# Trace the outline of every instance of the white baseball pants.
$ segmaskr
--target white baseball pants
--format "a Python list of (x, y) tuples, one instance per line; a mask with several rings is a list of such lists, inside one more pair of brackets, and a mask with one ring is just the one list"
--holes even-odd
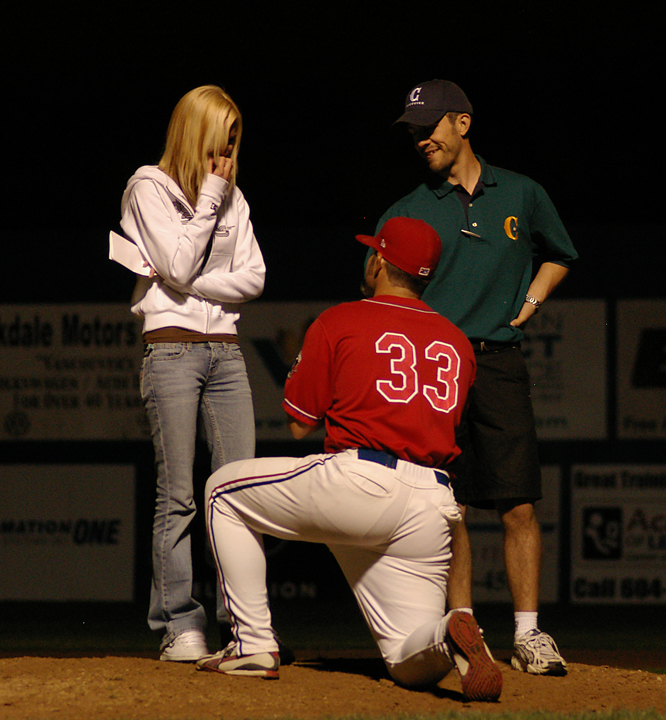
[(392, 677), (403, 685), (433, 684), (446, 675), (452, 667), (444, 649), (446, 587), (451, 556), (451, 526), (460, 520), (460, 513), (444, 473), (398, 460), (395, 469), (358, 457), (356, 449), (334, 454), (321, 454), (300, 458), (262, 458), (237, 461), (223, 466), (209, 478), (206, 488), (206, 520), (221, 587), (236, 633), (239, 656), (277, 650), (269, 609), (262, 535), (326, 544), (333, 553), (349, 583)]

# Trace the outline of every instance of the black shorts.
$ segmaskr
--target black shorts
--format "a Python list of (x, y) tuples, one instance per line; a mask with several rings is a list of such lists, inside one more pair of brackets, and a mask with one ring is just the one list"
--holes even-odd
[(541, 476), (533, 411), (530, 392), (531, 385), (526, 365), (519, 346), (508, 345), (498, 350), (476, 352), (477, 372), (475, 383), (470, 391), (467, 408), (456, 438), (462, 453), (451, 469), (455, 476), (452, 483), (458, 502), (480, 508), (494, 508), (499, 500), (521, 500), (532, 502), (541, 498)]

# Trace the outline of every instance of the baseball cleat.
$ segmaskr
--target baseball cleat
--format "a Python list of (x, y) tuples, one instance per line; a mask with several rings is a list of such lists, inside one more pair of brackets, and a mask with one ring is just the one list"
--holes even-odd
[[(278, 635), (275, 633), (275, 638), (278, 644), (278, 649), (280, 660), (280, 666), (286, 666), (295, 663), (295, 654), (290, 648), (284, 645)], [(224, 622), (219, 624), (219, 629), (221, 645), (224, 649), (230, 643), (235, 641), (230, 623)]]
[(485, 701), (489, 702), (498, 700), (502, 689), (502, 675), (482, 637), (480, 630), (473, 616), (465, 612), (454, 612), (449, 619), (446, 634), (446, 642), (451, 657), (458, 669), (462, 682), (463, 696), (466, 701)]
[(193, 662), (208, 654), (208, 650), (204, 635), (200, 630), (188, 630), (179, 634), (170, 642), (161, 648), (162, 652), (160, 656), (160, 661), (185, 662)]
[(280, 661), (278, 652), (267, 652), (244, 656), (236, 656), (236, 644), (232, 643), (224, 649), (214, 654), (200, 658), (196, 664), (197, 670), (211, 671), (231, 675), (253, 676), (262, 677), (266, 679), (279, 679), (279, 671)]
[(552, 637), (546, 633), (537, 629), (533, 629), (516, 639), (514, 643), (515, 652), (511, 659), (511, 665), (514, 669), (536, 675), (565, 676), (567, 672), (567, 664), (561, 655)]

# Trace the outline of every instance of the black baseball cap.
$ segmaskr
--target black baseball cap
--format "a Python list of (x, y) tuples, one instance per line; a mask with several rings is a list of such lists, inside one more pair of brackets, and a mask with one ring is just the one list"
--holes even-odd
[(465, 94), (455, 83), (446, 80), (436, 79), (416, 85), (408, 94), (405, 101), (405, 110), (403, 114), (394, 124), (403, 123), (409, 123), (414, 125), (427, 127), (437, 123), (449, 112), (463, 112), (471, 115), (473, 111), (472, 106)]

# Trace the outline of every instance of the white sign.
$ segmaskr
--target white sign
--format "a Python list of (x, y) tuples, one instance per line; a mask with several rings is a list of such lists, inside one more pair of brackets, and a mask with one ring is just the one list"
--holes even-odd
[[(150, 440), (150, 432), (139, 390), (139, 377), (143, 351), (141, 319), (132, 316), (126, 303), (90, 305), (0, 305), (0, 441), (37, 440)], [(292, 440), (281, 405), (286, 376), (301, 347), (306, 329), (319, 314), (334, 303), (272, 303), (255, 302), (244, 305), (239, 326), (239, 337), (247, 365), (253, 395), (258, 440)], [(312, 438), (323, 437), (323, 430)]]
[[(243, 307), (239, 328), (239, 335), (253, 394), (257, 440), (293, 440), (286, 424), (286, 416), (282, 406), (286, 377), (302, 345), (305, 334), (309, 326), (323, 311), (337, 303), (287, 303), (253, 302)], [(323, 438), (324, 431), (320, 430), (312, 438)]]
[(617, 434), (620, 439), (666, 439), (666, 299), (618, 301), (617, 322), (618, 366), (617, 381), (618, 412), (617, 417)]
[[(512, 602), (504, 566), (503, 541), (503, 529), (495, 510), (482, 510), (467, 507), (466, 521), (472, 551), (473, 591), (473, 603), (497, 603)], [(553, 603), (558, 601), (560, 523), (560, 468), (555, 466), (545, 466), (541, 468), (543, 498), (536, 504), (537, 518), (541, 528), (543, 552), (540, 597), (541, 602)]]
[(666, 465), (579, 465), (572, 468), (572, 513), (571, 528), (572, 544), (571, 601), (578, 603), (666, 603)]
[(132, 440), (150, 437), (138, 387), (142, 352), (141, 321), (130, 314), (127, 304), (102, 304), (98, 305), (0, 305), (0, 440)]
[(603, 300), (549, 300), (538, 313), (530, 319), (522, 346), (533, 386), (532, 397), (538, 437), (543, 440), (605, 439), (607, 434), (606, 375), (606, 307)]
[(134, 466), (118, 465), (3, 465), (0, 471), (0, 600), (24, 600), (129, 601), (133, 600), (135, 473)]

